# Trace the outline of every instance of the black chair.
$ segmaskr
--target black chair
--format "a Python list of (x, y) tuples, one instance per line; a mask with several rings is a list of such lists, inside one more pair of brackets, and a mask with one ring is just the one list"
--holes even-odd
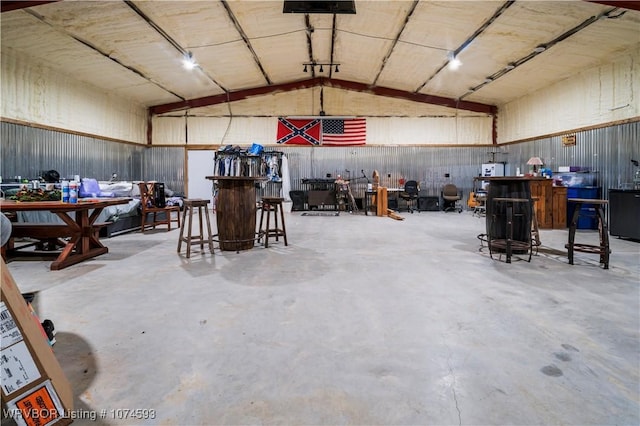
[(458, 189), (455, 184), (450, 183), (445, 185), (442, 190), (443, 205), (443, 209), (445, 212), (454, 211), (462, 212), (462, 207), (458, 205), (461, 198)]
[(412, 213), (416, 210), (416, 206), (419, 192), (418, 182), (414, 180), (410, 180), (405, 183), (403, 191), (399, 195), (402, 199), (406, 201), (408, 212)]

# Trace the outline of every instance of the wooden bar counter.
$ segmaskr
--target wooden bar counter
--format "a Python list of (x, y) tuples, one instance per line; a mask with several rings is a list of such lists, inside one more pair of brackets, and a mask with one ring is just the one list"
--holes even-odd
[(222, 251), (234, 251), (247, 250), (253, 248), (256, 238), (256, 182), (266, 180), (264, 177), (220, 176), (206, 176), (206, 179), (217, 181), (218, 191), (216, 206), (217, 240)]

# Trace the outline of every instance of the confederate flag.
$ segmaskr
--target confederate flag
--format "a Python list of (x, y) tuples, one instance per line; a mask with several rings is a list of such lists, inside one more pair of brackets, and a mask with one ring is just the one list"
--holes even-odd
[(320, 145), (321, 131), (322, 126), (320, 119), (296, 119), (278, 118), (277, 137), (277, 143), (280, 144), (307, 145)]

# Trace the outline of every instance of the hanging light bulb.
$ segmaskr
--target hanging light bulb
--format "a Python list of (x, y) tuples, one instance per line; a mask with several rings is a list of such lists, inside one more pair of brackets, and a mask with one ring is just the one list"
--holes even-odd
[(335, 73), (338, 73), (339, 71), (338, 64), (336, 64), (335, 67)]
[(307, 65), (308, 64), (304, 64), (304, 67), (303, 72), (307, 73), (308, 72)]
[(320, 73), (324, 72), (323, 67), (323, 66), (321, 63), (319, 71)]

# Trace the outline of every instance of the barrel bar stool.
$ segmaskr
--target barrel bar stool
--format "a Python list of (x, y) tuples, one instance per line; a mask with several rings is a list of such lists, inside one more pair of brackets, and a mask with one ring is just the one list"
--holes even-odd
[[(210, 200), (202, 199), (184, 199), (183, 202), (184, 209), (177, 250), (180, 254), (182, 243), (185, 242), (187, 246), (186, 251), (186, 257), (190, 259), (191, 249), (191, 245), (195, 244), (199, 244), (202, 252), (204, 249), (204, 242), (207, 242), (211, 253), (214, 253), (212, 234), (210, 221), (207, 206)], [(199, 223), (199, 235), (192, 235), (192, 218), (197, 208)], [(206, 238), (203, 229), (203, 209), (206, 222), (206, 229), (207, 233)], [(188, 216), (188, 224), (187, 235), (184, 236), (185, 225), (187, 227), (187, 214)]]
[[(262, 205), (259, 226), (259, 235), (264, 237), (264, 247), (268, 249), (269, 237), (275, 237), (276, 241), (279, 241), (279, 237), (283, 235), (285, 246), (288, 245), (284, 215), (283, 205), (284, 198), (278, 197), (262, 197)], [(274, 227), (270, 227), (270, 220), (272, 211), (274, 218)], [(278, 218), (278, 214), (279, 212), (282, 227), (279, 229)], [(265, 213), (266, 213), (266, 226), (263, 230), (263, 226)]]
[[(599, 254), (599, 263), (603, 264), (604, 269), (609, 269), (609, 259), (611, 251), (609, 246), (608, 227), (606, 222), (604, 209), (608, 202), (607, 200), (593, 199), (569, 198), (568, 202), (574, 203), (575, 207), (569, 229), (568, 243), (564, 247), (568, 249), (568, 258), (569, 264), (574, 265), (574, 252), (582, 252), (586, 253)], [(575, 238), (578, 221), (581, 214), (585, 214), (586, 211), (594, 211), (598, 222), (599, 241), (599, 245), (578, 243), (575, 242)], [(594, 206), (585, 208), (585, 205)]]

